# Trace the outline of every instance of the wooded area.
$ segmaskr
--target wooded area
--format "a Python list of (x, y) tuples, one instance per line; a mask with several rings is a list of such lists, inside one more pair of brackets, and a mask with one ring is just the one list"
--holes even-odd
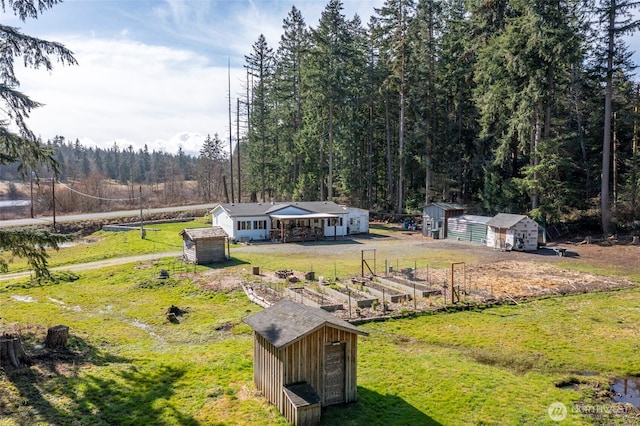
[[(246, 60), (246, 91), (229, 103), (230, 129), (220, 129), (205, 141), (198, 157), (186, 155), (181, 147), (177, 154), (114, 146), (108, 149), (83, 147), (60, 136), (43, 144), (53, 149), (60, 166), (59, 182), (88, 196), (70, 197), (69, 205), (89, 211), (110, 208), (109, 199), (117, 198), (136, 206), (142, 184), (143, 198), (159, 203), (206, 201), (330, 200), (379, 212), (412, 213), (430, 201), (458, 202), (471, 208), (470, 212), (490, 215), (500, 212), (525, 213), (548, 222), (585, 217), (600, 222), (605, 235), (637, 219), (639, 164), (638, 155), (640, 86), (633, 73), (632, 53), (622, 39), (636, 30), (640, 22), (632, 13), (638, 1), (624, 0), (587, 1), (583, 0), (387, 0), (364, 25), (360, 17), (345, 18), (340, 0), (330, 0), (316, 25), (310, 27), (295, 6), (283, 20), (283, 36), (273, 48), (262, 35), (250, 48)], [(19, 163), (0, 165), (0, 179), (17, 179)], [(128, 194), (115, 194), (105, 182), (128, 185)]]
[(526, 213), (549, 222), (590, 211), (597, 218), (601, 210), (603, 232), (611, 233), (609, 208), (618, 224), (637, 219), (639, 84), (633, 80), (631, 54), (622, 37), (637, 30), (639, 22), (632, 13), (639, 2), (627, 0), (586, 1), (534, 0), (387, 0), (365, 26), (359, 17), (345, 18), (340, 0), (329, 1), (317, 25), (309, 27), (295, 6), (283, 21), (283, 36), (273, 49), (261, 35), (246, 58), (248, 92), (242, 101), (246, 138), (241, 140), (242, 186), (252, 200), (287, 199), (332, 200), (379, 211), (403, 212), (433, 201), (456, 201), (489, 215), (499, 212)]

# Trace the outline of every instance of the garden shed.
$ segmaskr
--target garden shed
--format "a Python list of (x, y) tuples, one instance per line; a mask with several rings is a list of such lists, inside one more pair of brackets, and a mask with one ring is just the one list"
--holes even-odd
[(205, 264), (224, 261), (228, 258), (229, 247), (227, 233), (220, 227), (215, 227), (184, 229), (179, 233), (183, 238), (183, 258), (185, 262), (200, 264)]
[(254, 380), (257, 388), (270, 402), (276, 406), (289, 422), (295, 425), (309, 425), (319, 423), (322, 406), (353, 402), (357, 400), (356, 366), (357, 362), (357, 335), (369, 335), (355, 326), (321, 309), (307, 306), (285, 299), (260, 312), (248, 317), (244, 320), (254, 331)]
[(465, 210), (461, 205), (453, 203), (444, 203), (436, 202), (423, 206), (422, 221), (423, 219), (423, 235), (435, 238), (447, 238), (447, 227), (449, 218), (463, 215)]
[(487, 222), (492, 218), (487, 216), (469, 215), (463, 215), (461, 216), (451, 217), (448, 219), (447, 234), (447, 238), (462, 241), (478, 243), (485, 245), (487, 236)]
[(490, 219), (487, 223), (487, 246), (508, 251), (514, 250), (523, 251), (535, 251), (538, 247), (538, 223), (524, 215), (500, 213)]

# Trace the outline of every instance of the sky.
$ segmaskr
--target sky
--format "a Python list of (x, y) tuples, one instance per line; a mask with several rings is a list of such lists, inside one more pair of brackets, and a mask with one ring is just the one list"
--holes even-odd
[[(32, 111), (27, 122), (31, 130), (45, 142), (59, 135), (73, 142), (77, 139), (85, 146), (112, 147), (116, 142), (121, 150), (131, 145), (136, 150), (143, 148), (174, 153), (181, 147), (186, 153), (197, 155), (205, 137), (217, 133), (222, 141), (229, 142), (229, 93), (231, 93), (233, 138), (236, 133), (236, 99), (246, 93), (245, 57), (262, 33), (275, 51), (282, 33), (282, 24), (294, 4), (300, 10), (307, 25), (315, 27), (328, 0), (66, 0), (43, 13), (37, 20), (21, 21), (9, 14), (2, 15), (2, 24), (18, 27), (25, 34), (61, 43), (73, 52), (78, 66), (55, 64), (53, 70), (16, 69), (21, 91), (45, 105)], [(357, 13), (365, 23), (384, 0), (343, 0), (343, 14), (350, 20)]]
[[(275, 51), (282, 33), (282, 23), (294, 4), (299, 9), (308, 26), (315, 27), (328, 0), (66, 0), (43, 13), (37, 20), (20, 21), (11, 14), (0, 14), (3, 24), (17, 27), (26, 34), (61, 43), (73, 52), (78, 66), (54, 65), (53, 71), (25, 69), (16, 69), (22, 91), (45, 106), (33, 110), (27, 122), (32, 131), (44, 141), (60, 135), (71, 141), (79, 140), (85, 146), (112, 147), (116, 142), (121, 149), (131, 146), (136, 150), (143, 148), (174, 153), (181, 147), (186, 153), (197, 155), (205, 136), (217, 134), (224, 141), (229, 141), (229, 93), (231, 93), (233, 138), (236, 131), (236, 99), (245, 93), (245, 58), (261, 33)], [(384, 0), (343, 0), (343, 13), (349, 20), (357, 13), (365, 25)], [(632, 49), (640, 52), (640, 32), (628, 41)], [(637, 53), (634, 61), (640, 64), (640, 59)]]

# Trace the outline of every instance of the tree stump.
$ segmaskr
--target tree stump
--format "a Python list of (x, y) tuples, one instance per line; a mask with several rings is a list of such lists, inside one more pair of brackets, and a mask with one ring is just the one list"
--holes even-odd
[(0, 336), (0, 365), (5, 366), (10, 366), (16, 368), (20, 368), (24, 364), (28, 364), (29, 360), (22, 345), (19, 335), (15, 335), (6, 333)]
[(67, 343), (69, 332), (69, 327), (62, 325), (58, 325), (48, 329), (47, 336), (45, 342), (45, 347), (49, 349), (67, 349)]

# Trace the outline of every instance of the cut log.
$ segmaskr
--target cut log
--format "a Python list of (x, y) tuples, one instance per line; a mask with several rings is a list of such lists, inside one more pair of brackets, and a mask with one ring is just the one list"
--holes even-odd
[(20, 368), (25, 364), (29, 364), (29, 360), (22, 345), (19, 335), (14, 335), (5, 333), (0, 338), (0, 365), (5, 366), (9, 366), (15, 368)]
[(62, 325), (58, 325), (48, 329), (47, 336), (45, 342), (45, 347), (49, 349), (67, 349), (67, 343), (69, 332), (69, 327)]

